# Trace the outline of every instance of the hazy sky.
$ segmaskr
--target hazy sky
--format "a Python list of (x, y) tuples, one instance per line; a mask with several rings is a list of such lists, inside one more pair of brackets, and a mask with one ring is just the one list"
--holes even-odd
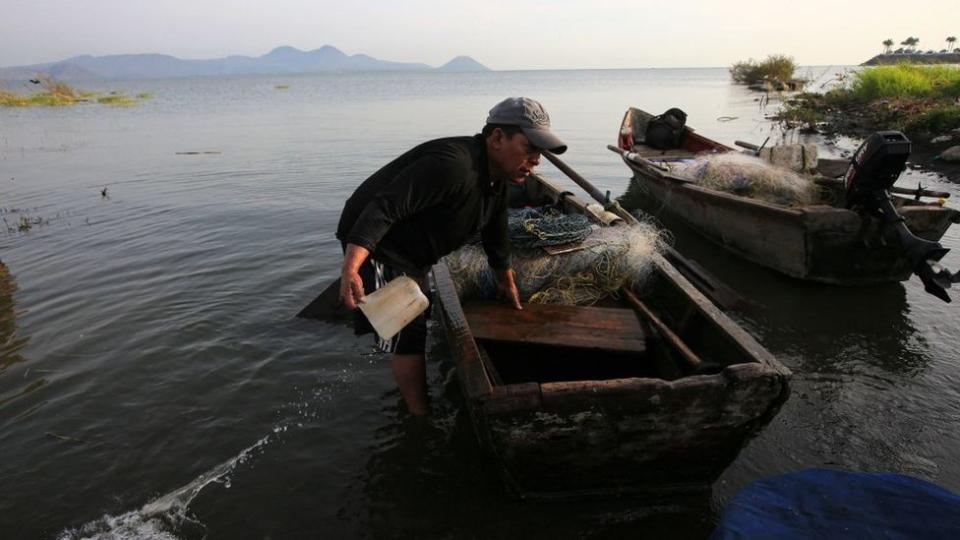
[(258, 2), (247, 0), (3, 0), (0, 21), (0, 67), (55, 61), (76, 55), (157, 52), (184, 58), (214, 58), (234, 54), (259, 56), (282, 44), (308, 50), (331, 44), (349, 54), (365, 53), (380, 59), (440, 65), (456, 55), (466, 54), (494, 69), (545, 69), (726, 66), (738, 60), (785, 52), (802, 65), (858, 64), (878, 52), (885, 37), (899, 42), (911, 35), (920, 38), (920, 48), (941, 50), (948, 35), (960, 36), (960, 0), (766, 0), (749, 2), (692, 0), (653, 1), (495, 0), (351, 0), (343, 2), (316, 0), (278, 0)]

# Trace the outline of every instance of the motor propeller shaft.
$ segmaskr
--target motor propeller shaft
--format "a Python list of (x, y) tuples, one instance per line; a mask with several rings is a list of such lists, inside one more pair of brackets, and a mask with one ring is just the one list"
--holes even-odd
[(921, 238), (912, 233), (892, 202), (890, 191), (904, 169), (911, 150), (911, 143), (902, 133), (894, 131), (876, 132), (866, 139), (854, 154), (844, 179), (847, 190), (846, 199), (848, 208), (857, 209), (881, 219), (885, 226), (893, 227), (913, 271), (922, 281), (925, 291), (947, 302), (952, 302), (946, 290), (954, 283), (960, 282), (960, 277), (938, 263), (950, 250), (939, 243)]

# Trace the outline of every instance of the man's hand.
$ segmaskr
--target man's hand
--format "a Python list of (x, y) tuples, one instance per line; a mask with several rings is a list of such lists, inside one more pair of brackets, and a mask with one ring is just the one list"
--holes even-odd
[(369, 255), (369, 251), (365, 248), (354, 244), (348, 244), (344, 257), (344, 261), (341, 272), (340, 297), (340, 301), (347, 309), (352, 310), (357, 309), (358, 304), (365, 294), (363, 283), (359, 273), (360, 267)]
[(355, 310), (364, 295), (364, 289), (362, 279), (357, 271), (349, 272), (345, 269), (341, 272), (340, 291), (340, 301), (348, 310)]
[(508, 268), (504, 270), (493, 270), (495, 276), (497, 287), (498, 298), (502, 299), (511, 304), (515, 309), (519, 310), (523, 309), (520, 303), (518, 290), (516, 285), (512, 268)]

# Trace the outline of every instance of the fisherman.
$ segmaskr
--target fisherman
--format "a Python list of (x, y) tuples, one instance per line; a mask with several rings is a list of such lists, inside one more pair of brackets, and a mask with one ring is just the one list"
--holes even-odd
[[(499, 296), (517, 309), (522, 309), (510, 262), (506, 196), (507, 183), (521, 183), (539, 162), (542, 148), (558, 154), (566, 151), (566, 145), (550, 131), (549, 117), (539, 102), (528, 98), (507, 98), (493, 107), (480, 135), (438, 139), (423, 143), (390, 162), (363, 182), (346, 202), (339, 223), (336, 236), (341, 242), (345, 253), (341, 274), (340, 300), (348, 309), (355, 310), (362, 297), (402, 274), (414, 278), (425, 293), (427, 272), (441, 257), (459, 248), (478, 233), (495, 279)], [(425, 351), (427, 314), (423, 313), (387, 342), (379, 341), (380, 351), (393, 353), (391, 363), (396, 382), (409, 411), (418, 416), (428, 413), (426, 386)], [(358, 310), (354, 316), (357, 335), (373, 331), (368, 322)]]

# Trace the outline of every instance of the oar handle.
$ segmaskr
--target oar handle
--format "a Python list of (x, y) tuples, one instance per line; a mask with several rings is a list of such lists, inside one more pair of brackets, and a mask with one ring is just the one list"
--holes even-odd
[(635, 152), (625, 150), (616, 146), (611, 145), (607, 145), (608, 149), (621, 155), (623, 159), (638, 166), (665, 172), (669, 171), (667, 168), (651, 161), (645, 159)]
[(548, 150), (543, 150), (542, 154), (554, 165), (582, 188), (592, 197), (598, 202), (604, 205), (610, 204), (608, 199), (607, 201), (607, 196), (588, 181), (567, 165), (557, 156)]
[(576, 183), (607, 210), (615, 214), (628, 223), (636, 224), (639, 221), (632, 215), (620, 206), (616, 200), (610, 200), (609, 193), (603, 193), (587, 180), (562, 161), (558, 156), (547, 150), (543, 150), (542, 154), (554, 165)]
[(671, 329), (647, 306), (627, 287), (623, 287), (621, 291), (627, 301), (635, 310), (639, 312), (658, 330), (665, 340), (668, 343), (678, 352), (683, 359), (691, 368), (696, 369), (703, 363), (697, 354), (685, 344), (683, 340)]

